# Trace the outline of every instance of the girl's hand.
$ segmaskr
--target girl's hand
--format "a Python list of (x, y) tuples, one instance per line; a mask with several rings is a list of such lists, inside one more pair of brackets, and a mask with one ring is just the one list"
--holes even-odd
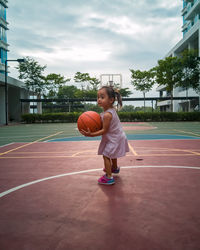
[(87, 128), (87, 131), (83, 130), (80, 131), (82, 135), (83, 134), (85, 136), (89, 137), (93, 136), (91, 134), (91, 132), (89, 128)]
[(100, 136), (106, 133), (107, 133), (107, 132), (109, 128), (112, 117), (112, 114), (108, 112), (106, 113), (105, 114), (103, 120), (103, 128), (95, 132), (91, 132), (89, 128), (86, 129), (88, 130), (83, 130), (83, 128), (80, 132), (81, 134), (87, 137), (93, 137)]

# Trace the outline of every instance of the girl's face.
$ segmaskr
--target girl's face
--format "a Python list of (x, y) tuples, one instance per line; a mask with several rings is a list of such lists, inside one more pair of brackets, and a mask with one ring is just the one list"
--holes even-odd
[(113, 99), (115, 98), (109, 98), (108, 93), (107, 95), (106, 89), (102, 88), (104, 89), (100, 89), (97, 94), (97, 101), (98, 105), (104, 109), (104, 111), (112, 107), (114, 101)]

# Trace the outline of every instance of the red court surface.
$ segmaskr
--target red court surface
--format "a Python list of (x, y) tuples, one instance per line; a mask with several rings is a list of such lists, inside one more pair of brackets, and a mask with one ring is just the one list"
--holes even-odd
[(147, 250), (195, 250), (200, 249), (200, 180), (200, 140), (156, 140), (154, 141), (129, 141), (130, 151), (127, 156), (118, 160), (121, 170), (119, 175), (115, 175), (116, 184), (110, 187), (97, 185), (97, 180), (102, 175), (103, 162), (101, 156), (96, 155), (99, 141), (95, 141), (36, 143), (16, 143), (0, 148), (0, 250), (32, 250), (105, 249), (130, 250), (128, 249)]

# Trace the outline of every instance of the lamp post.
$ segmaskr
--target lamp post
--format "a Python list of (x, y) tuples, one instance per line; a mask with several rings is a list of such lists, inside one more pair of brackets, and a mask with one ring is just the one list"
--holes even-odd
[(25, 59), (8, 60), (7, 60), (6, 58), (5, 63), (5, 124), (8, 125), (8, 91), (7, 76), (7, 62), (12, 61), (16, 61), (20, 63), (25, 62)]
[[(200, 91), (198, 92), (199, 96), (199, 101), (198, 110), (200, 113)], [(200, 62), (200, 57), (198, 55), (197, 60)], [(200, 81), (199, 84), (200, 86)], [(200, 63), (198, 64), (200, 65)]]

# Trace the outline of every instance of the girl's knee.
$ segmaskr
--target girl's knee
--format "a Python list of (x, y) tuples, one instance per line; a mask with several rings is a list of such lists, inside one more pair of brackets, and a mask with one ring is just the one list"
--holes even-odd
[(103, 155), (103, 158), (106, 159), (110, 160), (110, 158), (108, 157)]

